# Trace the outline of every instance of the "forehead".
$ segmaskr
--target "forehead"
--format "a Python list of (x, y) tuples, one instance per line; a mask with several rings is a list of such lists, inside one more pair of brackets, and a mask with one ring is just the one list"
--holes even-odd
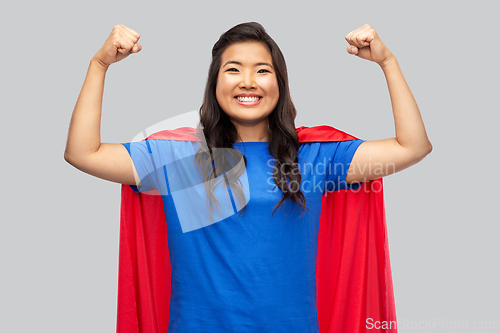
[(272, 57), (269, 51), (265, 45), (259, 42), (253, 41), (246, 42), (242, 42), (234, 43), (227, 47), (224, 51), (221, 56), (221, 67), (229, 60), (241, 62), (243, 65), (250, 64), (258, 62), (267, 62), (272, 63)]

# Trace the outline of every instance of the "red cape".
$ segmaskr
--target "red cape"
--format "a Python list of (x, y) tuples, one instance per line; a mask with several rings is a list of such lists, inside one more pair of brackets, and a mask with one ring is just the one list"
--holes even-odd
[[(396, 317), (384, 206), (382, 178), (362, 183), (360, 190), (341, 190), (327, 193), (323, 196), (318, 243), (316, 272), (317, 288), (317, 305), (320, 333), (396, 332)], [(168, 333), (170, 294), (170, 261), (167, 240), (167, 228), (161, 196), (136, 193), (127, 185), (121, 185), (121, 200), (117, 322), (117, 333)], [(300, 142), (337, 141), (352, 140), (357, 138), (328, 126), (302, 127), (296, 129)], [(162, 131), (151, 135), (146, 139), (156, 139), (189, 141), (193, 139), (194, 129), (185, 127), (170, 131)]]

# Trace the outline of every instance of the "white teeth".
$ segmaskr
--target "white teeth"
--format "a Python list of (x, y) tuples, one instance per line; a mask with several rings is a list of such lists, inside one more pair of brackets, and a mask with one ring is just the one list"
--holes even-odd
[(261, 98), (259, 97), (239, 97), (238, 95), (237, 99), (242, 102), (255, 102), (259, 100)]

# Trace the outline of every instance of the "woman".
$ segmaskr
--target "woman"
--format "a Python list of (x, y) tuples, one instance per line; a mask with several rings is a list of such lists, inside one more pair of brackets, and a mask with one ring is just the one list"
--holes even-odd
[[(141, 50), (138, 33), (122, 25), (115, 26), (110, 36), (92, 60), (72, 117), (64, 157), (70, 164), (91, 175), (118, 183), (132, 185), (136, 192), (158, 189), (162, 195), (167, 225), (172, 274), (169, 332), (319, 332), (315, 293), (315, 264), (321, 197), (327, 191), (356, 188), (355, 183), (365, 182), (397, 172), (418, 162), (432, 150), (418, 108), (399, 68), (396, 59), (368, 24), (347, 34), (348, 52), (379, 64), (386, 77), (393, 107), (396, 137), (373, 141), (353, 140), (330, 142), (299, 143), (294, 121), (296, 112), (290, 97), (285, 60), (279, 48), (260, 24), (252, 22), (238, 25), (223, 34), (213, 48), (204, 100), (200, 110), (202, 145), (190, 141), (152, 140), (123, 144), (101, 143), (99, 126), (105, 73), (111, 64)], [(207, 210), (199, 198), (209, 200)], [(274, 214), (279, 207), (284, 213)]]

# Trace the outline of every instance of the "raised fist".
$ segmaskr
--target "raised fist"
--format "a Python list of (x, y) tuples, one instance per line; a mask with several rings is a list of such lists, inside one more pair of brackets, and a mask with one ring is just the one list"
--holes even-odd
[(393, 56), (393, 55), (389, 50), (382, 42), (375, 30), (370, 25), (366, 24), (352, 31), (345, 36), (346, 41), (350, 44), (347, 48), (347, 52), (364, 59), (378, 63), (380, 65)]
[(99, 61), (99, 63), (105, 67), (109, 67), (113, 63), (117, 62), (127, 57), (132, 53), (137, 53), (143, 48), (138, 42), (140, 34), (133, 30), (121, 24), (114, 26), (112, 31), (102, 47), (94, 56), (95, 59)]

